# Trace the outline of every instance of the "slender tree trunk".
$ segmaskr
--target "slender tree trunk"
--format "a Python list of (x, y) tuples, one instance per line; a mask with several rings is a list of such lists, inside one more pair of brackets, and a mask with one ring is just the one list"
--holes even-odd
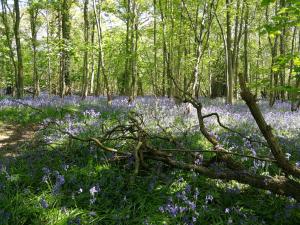
[(153, 11), (154, 25), (153, 29), (154, 29), (153, 33), (153, 37), (154, 53), (154, 71), (153, 77), (154, 75), (153, 81), (154, 79), (153, 86), (153, 91), (155, 95), (158, 95), (158, 81), (157, 64), (157, 14), (156, 16), (157, 10), (157, 0), (153, 0), (153, 7), (154, 7)]
[[(174, 79), (180, 83), (182, 82), (181, 75), (182, 77), (181, 70), (182, 62), (183, 58), (182, 56), (185, 43), (184, 42), (184, 37), (183, 18), (183, 12), (182, 14), (183, 8), (183, 3), (181, 0), (180, 7), (180, 16), (179, 31), (179, 35), (177, 49), (177, 59), (175, 75)], [(174, 91), (174, 96), (176, 97), (180, 96), (180, 93), (177, 87)], [(184, 78), (183, 79), (183, 83), (186, 82)], [(185, 90), (185, 87), (183, 87), (183, 90)]]
[(242, 9), (240, 9), (241, 4), (241, 0), (238, 0), (236, 4), (235, 12), (236, 14), (235, 16), (234, 31), (233, 49), (232, 54), (232, 72), (234, 75), (234, 94), (236, 99), (238, 99), (239, 92), (238, 91), (238, 82), (239, 64), (239, 54), (240, 46), (239, 48), (241, 38), (242, 36), (243, 17), (244, 7), (245, 4), (243, 2), (242, 7)]
[(130, 65), (131, 60), (130, 51), (131, 47), (130, 34), (130, 29), (132, 20), (131, 17), (131, 0), (125, 0), (126, 10), (126, 32), (125, 51), (125, 58), (126, 56), (125, 63), (125, 69), (122, 81), (122, 87), (121, 94), (125, 95), (130, 96), (130, 85), (131, 80), (130, 70), (131, 72)]
[(270, 88), (269, 105), (272, 106), (274, 105), (277, 94), (277, 92), (272, 89), (277, 86), (278, 82), (278, 73), (277, 71), (273, 71), (273, 67), (275, 64), (275, 59), (277, 55), (278, 37), (279, 36), (276, 36), (273, 44), (269, 41), (272, 46), (271, 47), (271, 63), (270, 80)]
[[(269, 84), (269, 106), (271, 107), (274, 105), (276, 97), (276, 91), (272, 90), (277, 86), (278, 78), (278, 73), (274, 71), (273, 72), (273, 67), (275, 64), (275, 59), (277, 55), (278, 40), (278, 36), (277, 35), (272, 43), (272, 41), (270, 36), (268, 36), (268, 39), (271, 51), (271, 66)], [(269, 10), (270, 9), (266, 8), (266, 19), (268, 23), (269, 21)], [(275, 10), (277, 11), (277, 6)]]
[(96, 81), (96, 86), (95, 95), (98, 96), (100, 95), (100, 79), (101, 63), (100, 48), (100, 38), (101, 40), (100, 28), (99, 13), (97, 9), (97, 7), (96, 0), (93, 0), (93, 8), (96, 24), (97, 33), (98, 41), (98, 55), (97, 64)]
[[(291, 49), (291, 53), (292, 59), (290, 61), (289, 69), (288, 82), (288, 86), (291, 87), (292, 71), (293, 73), (294, 63), (294, 58), (293, 60), (294, 54), (295, 45), (296, 39), (295, 41), (296, 37), (297, 29), (298, 28), (294, 27), (293, 32), (292, 38)], [(288, 96), (289, 101), (291, 97), (291, 93), (289, 91)]]
[(49, 38), (50, 34), (49, 29), (50, 26), (49, 21), (49, 12), (47, 8), (45, 17), (46, 19), (46, 35), (47, 51), (47, 69), (48, 85), (48, 96), (51, 96), (52, 92), (52, 84), (51, 65), (50, 48), (50, 42)]
[(94, 50), (95, 34), (95, 26), (96, 24), (94, 19), (93, 22), (91, 32), (91, 43), (92, 47), (91, 56), (91, 71), (90, 88), (89, 93), (92, 94), (94, 93), (94, 87), (95, 71), (95, 61)]
[(163, 10), (164, 10), (162, 6), (162, 2), (163, 1), (159, 0), (159, 4), (161, 17), (162, 23), (162, 32), (163, 56), (163, 68), (162, 85), (162, 96), (165, 96), (166, 94), (166, 81), (168, 60), (168, 52), (166, 40), (166, 29), (165, 16)]
[(226, 0), (226, 25), (227, 31), (226, 29), (227, 37), (226, 35), (227, 51), (227, 94), (227, 104), (232, 104), (233, 102), (233, 83), (232, 64), (232, 52), (231, 48), (232, 44), (231, 29), (231, 12), (230, 14), (231, 6), (231, 0)]
[[(168, 51), (167, 70), (167, 85), (168, 83), (167, 90), (167, 94), (168, 98), (172, 97), (173, 93), (173, 82), (172, 78), (174, 79), (173, 75), (174, 73), (174, 64), (173, 66), (174, 60), (174, 53), (173, 55), (174, 50), (172, 49), (174, 49), (173, 44), (174, 46), (174, 35), (168, 35)], [(166, 6), (166, 12), (168, 9), (168, 12), (170, 20), (171, 25), (170, 30), (168, 33), (172, 34), (175, 32), (174, 15), (174, 10), (173, 1), (170, 1), (168, 0)]]
[(14, 30), (16, 44), (17, 58), (17, 79), (17, 96), (18, 98), (22, 98), (24, 94), (23, 74), (23, 61), (21, 44), (20, 37), (20, 29), (19, 31), (20, 23), (20, 13), (19, 2), (18, 0), (14, 0), (15, 19), (15, 23)]
[[(197, 33), (198, 31), (197, 26), (196, 24), (194, 33), (199, 36), (195, 37), (195, 40), (197, 44), (196, 51), (196, 62), (194, 67), (193, 76), (192, 95), (196, 98), (198, 98), (199, 82), (199, 65), (201, 60), (202, 50), (203, 34), (204, 22), (206, 11), (206, 7), (204, 7), (204, 12), (203, 10), (202, 18), (200, 24), (200, 28), (199, 33)], [(197, 25), (198, 24), (199, 10), (199, 3), (197, 6), (196, 23)]]
[[(286, 32), (286, 27), (287, 26), (283, 25), (280, 36), (280, 55), (284, 57), (285, 56)], [(282, 88), (285, 84), (285, 66), (283, 66), (280, 70), (279, 76), (280, 80), (280, 85)], [(280, 92), (280, 97), (283, 102), (285, 99), (285, 92), (286, 91), (282, 90)], [(280, 0), (280, 8), (284, 8), (285, 6), (285, 0)]]
[(209, 47), (208, 52), (208, 60), (209, 58), (208, 65), (208, 75), (209, 83), (208, 92), (208, 96), (211, 97), (212, 95), (212, 81), (211, 66), (211, 59), (210, 61), (211, 55), (211, 50)]
[[(299, 91), (292, 93), (292, 101), (291, 110), (294, 111), (295, 111), (300, 108), (300, 99), (299, 95), (300, 97)], [(296, 76), (296, 82), (294, 87), (296, 88), (294, 89), (299, 89), (300, 87), (300, 73), (298, 72)], [(300, 30), (298, 33), (299, 36), (298, 41), (298, 47), (297, 51), (300, 52)]]
[(89, 53), (88, 47), (89, 43), (89, 18), (88, 13), (89, 9), (88, 8), (89, 4), (89, 0), (85, 0), (84, 3), (84, 37), (85, 47), (84, 51), (83, 68), (82, 87), (82, 94), (81, 94), (83, 99), (87, 97), (88, 92), (88, 88), (89, 70), (89, 65), (88, 61)]
[[(4, 0), (1, 0), (2, 12), (0, 15), (2, 16), (2, 20), (4, 27), (4, 31), (6, 38), (7, 45), (9, 49), (9, 54), (10, 60), (13, 66), (14, 72), (14, 77), (12, 77), (12, 81), (11, 88), (13, 89), (12, 93), (14, 97), (14, 93), (15, 95), (14, 89), (17, 88), (18, 84), (18, 72), (17, 63), (15, 60), (15, 54), (12, 46), (11, 29), (8, 20), (7, 16), (8, 17), (6, 5), (8, 3)], [(13, 82), (14, 81), (16, 82)]]
[(99, 95), (100, 91), (100, 69), (102, 72), (103, 78), (106, 91), (107, 99), (107, 103), (110, 104), (111, 104), (112, 96), (111, 97), (110, 87), (108, 81), (108, 77), (106, 71), (104, 59), (103, 42), (102, 44), (103, 39), (102, 34), (102, 15), (101, 17), (102, 9), (102, 0), (98, 3), (99, 9), (98, 13), (96, 7), (96, 1), (94, 0), (93, 1), (94, 14), (96, 19), (96, 23), (98, 39), (98, 61), (97, 80), (96, 95)]
[(39, 96), (40, 92), (39, 75), (38, 76), (37, 65), (37, 42), (37, 34), (36, 23), (38, 14), (38, 10), (34, 4), (30, 3), (31, 4), (29, 10), (30, 18), (31, 36), (31, 40), (33, 56), (33, 82), (34, 84), (33, 97), (35, 97)]
[(62, 55), (62, 62), (61, 81), (61, 85), (60, 96), (62, 97), (65, 95), (70, 95), (71, 93), (71, 89), (70, 68), (70, 49), (69, 51), (70, 45), (70, 36), (71, 26), (70, 15), (70, 11), (72, 0), (63, 0), (62, 9), (61, 16), (62, 14), (62, 24), (61, 22), (63, 46)]
[(261, 51), (261, 36), (259, 32), (258, 35), (258, 49), (257, 53), (256, 66), (255, 83), (256, 84), (255, 87), (255, 95), (258, 96), (258, 81), (260, 78), (260, 67)]
[(249, 39), (248, 32), (248, 28), (249, 10), (249, 6), (247, 1), (245, 1), (245, 5), (246, 9), (244, 18), (244, 78), (247, 83), (249, 80), (249, 73), (248, 56), (248, 37)]
[(137, 66), (138, 54), (137, 52), (138, 48), (138, 22), (138, 7), (137, 2), (136, 0), (132, 0), (132, 6), (131, 13), (132, 11), (131, 22), (131, 70), (131, 76), (130, 95), (128, 100), (129, 102), (133, 101), (136, 96), (136, 90), (139, 77), (138, 76)]

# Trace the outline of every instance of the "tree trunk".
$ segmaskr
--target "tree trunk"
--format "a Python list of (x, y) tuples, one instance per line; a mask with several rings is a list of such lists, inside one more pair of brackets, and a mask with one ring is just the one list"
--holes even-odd
[[(280, 55), (284, 57), (285, 55), (286, 33), (286, 29), (285, 25), (283, 25), (280, 36)], [(279, 76), (280, 80), (280, 86), (283, 87), (284, 87), (285, 83), (285, 66), (283, 66), (280, 70)], [(280, 92), (280, 97), (283, 102), (285, 99), (285, 92), (286, 91), (282, 90)], [(280, 0), (280, 8), (284, 8), (286, 4), (285, 5), (285, 0)]]
[[(299, 99), (300, 94), (299, 91), (295, 91), (292, 95), (292, 101), (291, 110), (294, 111), (295, 111), (300, 108), (300, 97)], [(298, 74), (296, 76), (296, 82), (294, 87), (297, 89), (299, 89), (300, 87), (300, 74), (298, 71)], [(298, 42), (298, 47), (297, 51), (300, 52), (300, 30), (298, 33), (299, 37)]]
[(82, 91), (81, 96), (82, 94), (82, 99), (85, 99), (87, 96), (88, 92), (88, 88), (89, 70), (89, 65), (88, 60), (89, 54), (88, 56), (89, 49), (88, 51), (89, 39), (89, 18), (88, 13), (89, 9), (88, 8), (89, 4), (89, 0), (85, 0), (84, 3), (84, 40), (85, 44), (84, 49), (83, 68), (82, 87)]
[(64, 97), (66, 95), (70, 95), (71, 93), (71, 89), (70, 68), (70, 49), (69, 51), (70, 45), (70, 33), (71, 29), (70, 12), (71, 5), (72, 1), (70, 0), (63, 0), (62, 9), (61, 15), (62, 15), (61, 27), (62, 29), (62, 39), (63, 43), (62, 58), (61, 79), (60, 97)]
[[(10, 60), (13, 66), (14, 72), (14, 77), (12, 77), (12, 82), (11, 87), (12, 89), (17, 88), (18, 74), (17, 62), (15, 60), (15, 54), (12, 45), (11, 33), (11, 29), (7, 16), (8, 16), (7, 11), (6, 4), (8, 3), (4, 0), (1, 0), (2, 11), (1, 16), (2, 16), (2, 20), (4, 27), (4, 31), (6, 38), (7, 45), (9, 49), (9, 54)], [(14, 91), (12, 91), (13, 97), (14, 95)], [(16, 82), (13, 82), (14, 81)]]
[[(292, 59), (290, 60), (289, 71), (288, 82), (288, 86), (291, 87), (292, 74), (294, 66), (294, 59), (293, 61), (294, 54), (295, 44), (296, 40), (295, 42), (297, 30), (296, 26), (295, 28), (294, 26), (292, 38), (291, 49), (291, 53)], [(289, 91), (288, 96), (289, 101), (291, 97), (291, 93)]]
[(249, 6), (247, 1), (244, 2), (246, 9), (244, 19), (244, 78), (247, 83), (249, 80), (249, 75), (248, 70), (249, 72), (248, 57), (248, 37), (249, 39), (248, 32), (248, 28), (249, 10)]
[(36, 23), (38, 14), (38, 10), (35, 5), (31, 2), (30, 3), (29, 10), (30, 18), (31, 36), (31, 40), (33, 56), (33, 82), (34, 84), (33, 97), (35, 97), (39, 96), (40, 92), (39, 75), (38, 76), (37, 65), (37, 42), (37, 32)]
[(231, 29), (231, 12), (230, 14), (231, 6), (231, 0), (226, 0), (226, 26), (227, 30), (226, 31), (227, 35), (226, 37), (227, 55), (227, 66), (226, 64), (227, 70), (226, 69), (227, 75), (227, 98), (226, 100), (227, 104), (232, 104), (233, 102), (233, 83), (232, 64), (232, 52), (231, 48), (232, 44)]
[(20, 33), (19, 29), (20, 25), (20, 13), (19, 2), (18, 0), (14, 0), (15, 19), (15, 23), (14, 30), (16, 46), (17, 56), (17, 96), (18, 98), (22, 98), (24, 94), (23, 73), (23, 61), (21, 44), (20, 37)]
[(47, 8), (45, 17), (46, 21), (46, 36), (47, 52), (47, 69), (48, 85), (48, 96), (51, 96), (52, 92), (52, 83), (51, 65), (50, 48), (50, 42), (49, 38), (50, 34), (49, 29), (50, 26), (49, 21), (49, 12)]
[(158, 81), (157, 64), (157, 17), (156, 13), (157, 9), (157, 5), (156, 1), (158, 0), (153, 0), (153, 5), (154, 9), (153, 13), (154, 23), (153, 32), (153, 36), (154, 54), (154, 61), (153, 78), (154, 82), (153, 83), (153, 91), (155, 95), (158, 95)]
[(167, 77), (166, 79), (167, 74), (168, 58), (168, 52), (166, 40), (166, 26), (165, 19), (164, 10), (162, 6), (162, 2), (163, 1), (159, 0), (159, 5), (161, 17), (162, 23), (162, 35), (163, 53), (163, 67), (162, 84), (162, 96), (165, 96), (166, 94), (166, 83)]
[(99, 95), (100, 91), (100, 69), (102, 72), (103, 78), (106, 91), (107, 99), (107, 103), (110, 104), (111, 104), (112, 99), (110, 91), (110, 87), (108, 81), (108, 79), (105, 66), (104, 57), (103, 45), (102, 40), (103, 42), (102, 31), (102, 15), (101, 17), (102, 9), (102, 0), (99, 1), (101, 2), (98, 2), (99, 10), (97, 13), (96, 5), (96, 1), (94, 0), (93, 1), (94, 14), (96, 19), (96, 23), (98, 39), (98, 61), (97, 76), (97, 80), (96, 95)]
[(92, 94), (94, 93), (94, 87), (95, 71), (95, 62), (94, 49), (95, 33), (95, 26), (96, 24), (94, 19), (93, 22), (91, 30), (91, 43), (92, 47), (91, 58), (91, 71), (90, 88), (89, 93)]
[(131, 57), (129, 56), (130, 54), (131, 45), (130, 36), (130, 31), (132, 19), (131, 18), (131, 0), (125, 0), (126, 10), (126, 32), (125, 51), (125, 68), (123, 76), (122, 83), (121, 94), (125, 95), (130, 96), (130, 81), (131, 77), (130, 73), (131, 71), (130, 67)]
[(240, 41), (242, 36), (243, 18), (245, 3), (242, 4), (242, 9), (240, 9), (241, 3), (241, 2), (242, 1), (238, 0), (236, 5), (235, 12), (236, 13), (235, 17), (234, 34), (233, 46), (232, 57), (232, 72), (234, 76), (234, 91), (235, 99), (238, 99), (238, 93), (239, 95), (238, 88), (238, 81), (239, 65), (239, 61)]
[[(277, 35), (275, 38), (273, 43), (271, 39), (271, 38), (268, 34), (268, 41), (270, 46), (271, 52), (271, 68), (270, 72), (269, 89), (269, 106), (271, 107), (274, 105), (276, 97), (276, 93), (273, 89), (277, 86), (278, 76), (278, 75), (277, 71), (273, 71), (273, 67), (275, 64), (275, 59), (277, 55), (278, 37)], [(269, 10), (267, 7), (265, 12), (266, 16), (266, 21), (269, 22)], [(277, 9), (276, 10), (277, 12)]]

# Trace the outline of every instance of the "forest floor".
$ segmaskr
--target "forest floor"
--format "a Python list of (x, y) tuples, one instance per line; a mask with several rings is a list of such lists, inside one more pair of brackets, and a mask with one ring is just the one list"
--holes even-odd
[[(22, 100), (22, 106), (8, 99), (0, 100), (0, 225), (43, 224), (47, 225), (58, 224), (64, 225), (68, 224), (105, 224), (148, 224), (158, 225), (187, 224), (279, 224), (296, 224), (300, 219), (300, 205), (294, 199), (276, 195), (268, 191), (260, 190), (232, 181), (211, 180), (192, 171), (173, 170), (163, 164), (148, 160), (149, 169), (140, 171), (139, 176), (133, 176), (134, 160), (130, 158), (123, 162), (113, 162), (114, 154), (104, 152), (92, 143), (73, 140), (59, 130), (66, 131), (82, 138), (101, 137), (104, 132), (122, 123), (128, 123), (128, 113), (133, 110), (142, 114), (147, 130), (155, 134), (162, 131), (157, 130), (156, 121), (162, 126), (187, 148), (194, 149), (209, 149), (209, 145), (197, 129), (197, 116), (194, 111), (186, 115), (184, 106), (176, 105), (169, 99), (140, 98), (130, 106), (126, 99), (121, 97), (114, 100), (109, 108), (103, 98), (90, 97), (83, 102), (79, 96), (69, 96), (62, 100), (56, 96), (51, 99), (42, 96), (33, 100), (29, 98)], [(277, 132), (280, 142), (293, 163), (300, 162), (300, 112), (291, 113), (287, 104), (279, 103), (271, 109), (265, 103), (261, 103), (262, 110), (267, 120)], [(251, 115), (243, 103), (229, 106), (220, 101), (207, 99), (203, 99), (205, 113), (217, 112), (226, 125), (263, 142)], [(206, 119), (206, 125), (225, 146), (235, 152), (252, 153), (265, 155), (269, 154), (268, 149), (258, 144), (249, 147), (241, 137), (228, 132), (217, 125), (215, 118)], [(256, 174), (269, 174), (281, 173), (274, 165), (264, 164), (249, 160), (243, 160), (244, 164)], [(129, 141), (105, 141), (107, 146), (126, 151), (132, 150), (136, 143)], [(156, 138), (152, 144), (159, 148), (175, 148), (172, 144)], [(178, 153), (178, 159), (193, 160)], [(205, 158), (213, 156), (209, 153), (202, 156)]]
[(24, 126), (16, 124), (12, 124), (0, 123), (0, 157), (15, 157), (19, 155), (23, 144), (29, 142), (34, 136), (35, 132), (33, 128), (33, 125), (28, 125)]

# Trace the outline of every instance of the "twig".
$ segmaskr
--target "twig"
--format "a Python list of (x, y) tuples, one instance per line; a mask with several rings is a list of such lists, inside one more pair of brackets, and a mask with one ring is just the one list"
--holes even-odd
[[(65, 131), (56, 127), (57, 128), (51, 128), (69, 136), (69, 138), (70, 138), (84, 142), (91, 142), (91, 141), (95, 143), (102, 149), (108, 152), (119, 154), (126, 155), (131, 155), (130, 153), (124, 152), (120, 152), (117, 150), (113, 148), (108, 147), (102, 144), (99, 139), (92, 137), (86, 138), (82, 138), (74, 135), (67, 131)], [(57, 123), (53, 122), (54, 124), (58, 125)]]
[(273, 163), (277, 161), (272, 159), (267, 158), (259, 157), (248, 155), (246, 155), (238, 153), (226, 151), (221, 151), (221, 152), (217, 150), (199, 150), (181, 149), (159, 149), (162, 151), (180, 152), (203, 152), (201, 153), (208, 152), (224, 154), (227, 154), (234, 155), (242, 157), (250, 158), (261, 161), (271, 162)]
[(143, 143), (140, 141), (139, 141), (134, 151), (135, 163), (135, 167), (134, 174), (137, 175), (139, 171), (140, 166), (140, 162), (141, 160), (139, 156), (139, 152), (141, 147)]
[(269, 147), (266, 143), (256, 140), (253, 139), (246, 136), (239, 132), (228, 127), (221, 123), (220, 119), (220, 115), (219, 117), (218, 113), (209, 113), (211, 114), (203, 115), (202, 118), (204, 119), (212, 116), (216, 116), (218, 124), (223, 128), (233, 133), (235, 133), (251, 142), (255, 142), (263, 145), (267, 147)]

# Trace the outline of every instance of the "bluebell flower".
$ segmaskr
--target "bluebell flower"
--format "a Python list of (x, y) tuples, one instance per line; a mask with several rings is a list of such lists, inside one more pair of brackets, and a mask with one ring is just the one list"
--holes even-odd
[(69, 166), (70, 165), (64, 164), (62, 164), (62, 168), (66, 171), (68, 170)]
[(90, 188), (89, 193), (90, 191), (90, 194), (94, 197), (96, 192), (97, 194), (100, 190), (99, 187), (95, 186), (91, 187), (93, 188)]
[(96, 216), (97, 215), (96, 212), (92, 211), (90, 213), (89, 211), (89, 216)]
[(62, 208), (61, 206), (61, 212), (65, 214), (67, 213), (67, 209), (64, 205)]
[(212, 202), (213, 200), (213, 196), (211, 195), (207, 195), (205, 199), (205, 203), (207, 204)]
[(185, 188), (185, 192), (189, 194), (191, 191), (191, 186), (188, 184)]
[(43, 167), (42, 170), (45, 175), (49, 175), (51, 172), (51, 170), (49, 168), (45, 167)]
[(44, 208), (48, 208), (49, 206), (47, 202), (43, 197), (40, 201), (41, 206)]
[(65, 182), (64, 176), (59, 174), (60, 173), (56, 174), (56, 182), (53, 188), (52, 192), (53, 194), (57, 194), (59, 193), (62, 186)]
[(160, 212), (164, 213), (165, 211), (163, 206), (160, 206), (159, 209)]

